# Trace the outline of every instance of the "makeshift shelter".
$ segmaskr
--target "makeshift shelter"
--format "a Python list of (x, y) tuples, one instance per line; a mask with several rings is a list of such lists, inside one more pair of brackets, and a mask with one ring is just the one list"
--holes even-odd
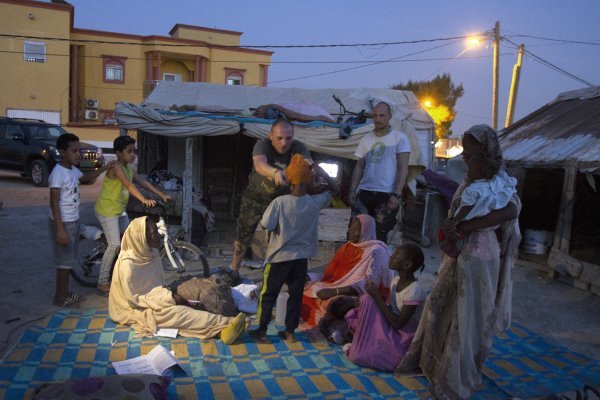
[(600, 295), (600, 201), (600, 86), (562, 93), (556, 99), (515, 123), (500, 133), (500, 140), (506, 163), (513, 175), (519, 176), (519, 190), (523, 205), (520, 222), (524, 235), (522, 257), (534, 266), (548, 265), (550, 275), (556, 275), (580, 288), (589, 289)]
[[(191, 199), (191, 185), (201, 188), (211, 194), (212, 208), (232, 218), (239, 209), (239, 201), (252, 167), (251, 153), (254, 140), (267, 137), (274, 119), (255, 117), (252, 112), (262, 106), (271, 105), (277, 110), (284, 108), (306, 110), (301, 121), (294, 121), (296, 138), (302, 141), (315, 156), (315, 160), (352, 160), (360, 138), (374, 127), (369, 119), (364, 123), (346, 120), (351, 114), (341, 115), (341, 122), (337, 118), (341, 108), (333, 96), (337, 96), (347, 110), (357, 113), (363, 110), (370, 112), (373, 106), (381, 100), (390, 104), (393, 112), (391, 127), (405, 131), (411, 142), (410, 164), (413, 176), (431, 166), (433, 155), (434, 123), (412, 92), (387, 89), (307, 89), (234, 86), (198, 83), (160, 82), (144, 103), (138, 105), (121, 102), (116, 107), (117, 120), (122, 131), (134, 129), (138, 131), (141, 172), (146, 172), (158, 162), (166, 163), (170, 172), (183, 177), (183, 228), (189, 232), (186, 216)], [(346, 166), (341, 180), (350, 179), (351, 167)]]

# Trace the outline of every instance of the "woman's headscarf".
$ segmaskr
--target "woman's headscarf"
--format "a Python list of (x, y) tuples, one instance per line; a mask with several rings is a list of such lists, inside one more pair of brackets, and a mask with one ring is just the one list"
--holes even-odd
[(355, 217), (360, 221), (361, 227), (359, 242), (363, 242), (376, 239), (376, 226), (374, 218), (366, 214), (361, 214)]
[(128, 227), (122, 239), (120, 255), (121, 253), (120, 259), (125, 260), (135, 260), (137, 265), (141, 265), (149, 263), (157, 256), (158, 250), (148, 246), (146, 232), (147, 217), (133, 219)]
[(490, 126), (483, 124), (475, 125), (463, 133), (471, 136), (483, 145), (484, 149), (482, 155), (496, 164), (499, 170), (503, 165), (503, 157), (497, 134)]

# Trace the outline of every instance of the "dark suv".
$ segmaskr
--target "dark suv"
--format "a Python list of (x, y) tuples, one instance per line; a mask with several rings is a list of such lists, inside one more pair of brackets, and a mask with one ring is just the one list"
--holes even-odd
[[(30, 177), (34, 184), (38, 186), (47, 186), (49, 175), (56, 163), (60, 161), (60, 156), (56, 146), (57, 137), (66, 132), (61, 126), (34, 119), (0, 117), (0, 168), (19, 171), (24, 175)], [(101, 149), (93, 145), (81, 141), (81, 160), (78, 167), (84, 172), (100, 168), (105, 164)]]

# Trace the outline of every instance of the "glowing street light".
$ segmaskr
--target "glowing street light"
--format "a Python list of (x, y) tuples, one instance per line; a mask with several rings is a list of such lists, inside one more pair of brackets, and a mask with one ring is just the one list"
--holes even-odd
[(471, 48), (476, 47), (482, 44), (483, 43), (483, 39), (481, 37), (477, 36), (472, 36), (468, 38), (467, 39), (467, 46)]

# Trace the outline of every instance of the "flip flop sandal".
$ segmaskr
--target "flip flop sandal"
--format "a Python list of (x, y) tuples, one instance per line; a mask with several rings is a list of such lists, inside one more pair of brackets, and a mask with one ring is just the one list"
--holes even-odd
[(69, 296), (61, 303), (55, 303), (55, 306), (56, 305), (63, 308), (79, 308), (81, 304), (81, 302), (86, 299), (85, 298), (77, 293), (71, 292)]
[(110, 285), (97, 285), (96, 290), (97, 294), (101, 295), (99, 296), (108, 297), (109, 295), (110, 289)]

